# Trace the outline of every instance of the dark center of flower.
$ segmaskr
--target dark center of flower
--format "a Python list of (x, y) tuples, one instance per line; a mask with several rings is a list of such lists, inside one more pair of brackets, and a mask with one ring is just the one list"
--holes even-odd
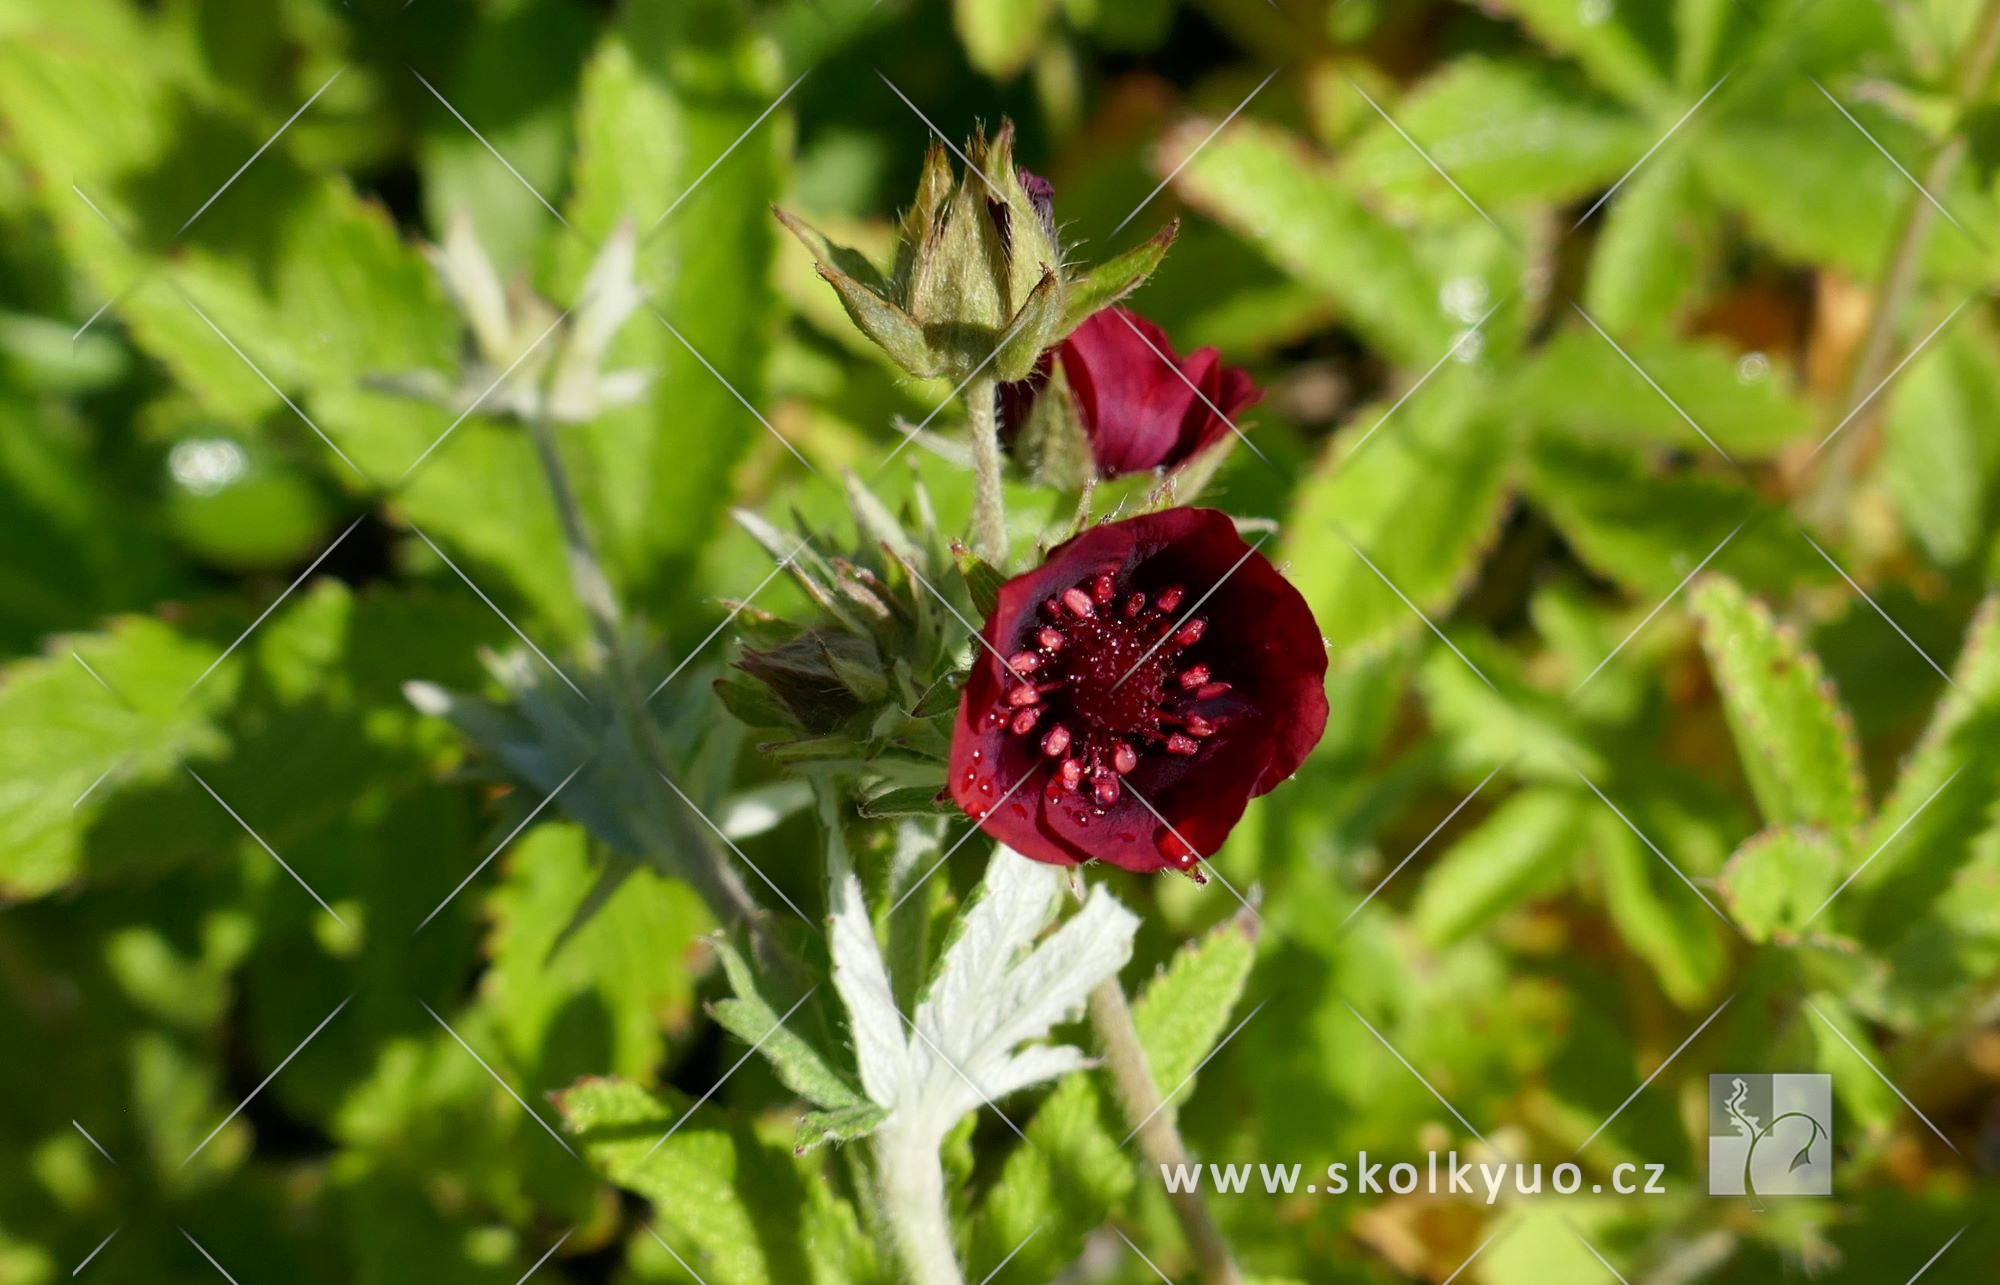
[(1187, 662), (1183, 654), (1200, 641), (1206, 629), (1205, 617), (1177, 617), (1186, 593), (1176, 585), (1150, 599), (1143, 592), (1120, 593), (1113, 575), (1104, 574), (1066, 589), (1042, 603), (1043, 618), (1028, 645), (1007, 658), (1012, 675), (987, 718), (989, 725), (1034, 741), (1053, 766), (1054, 776), (1045, 788), (1050, 801), (1074, 800), (1080, 823), (1120, 801), (1122, 782), (1148, 755), (1193, 756), (1218, 727), (1193, 707), (1230, 690), (1205, 664)]

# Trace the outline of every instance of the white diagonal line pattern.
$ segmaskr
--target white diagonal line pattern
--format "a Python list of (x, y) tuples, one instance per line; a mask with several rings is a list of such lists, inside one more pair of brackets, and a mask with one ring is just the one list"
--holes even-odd
[(1159, 1104), (1131, 1129), (1120, 1142), (1121, 1148), (1159, 1113), (1164, 1110), (1171, 1101), (1236, 1035), (1253, 1018), (1271, 1001), (1269, 996), (1255, 1006), (1197, 1065), (1173, 1090), (1163, 1096)]
[(648, 703), (658, 695), (710, 642), (733, 622), (750, 604), (758, 594), (790, 566), (797, 557), (811, 542), (805, 538), (746, 596), (680, 661), (673, 668), (647, 696)]
[(645, 1229), (676, 1262), (686, 1272), (700, 1285), (707, 1285), (705, 1279), (674, 1250), (659, 1234), (650, 1223), (640, 1223)]
[(1115, 691), (1171, 638), (1192, 619), (1195, 614), (1230, 578), (1247, 561), (1256, 553), (1272, 534), (1268, 530), (1260, 535), (1217, 581), (1192, 604), (1141, 656), (1113, 685), (1111, 690)]
[(186, 1238), (218, 1272), (233, 1285), (240, 1285), (231, 1274), (183, 1227), (177, 1227)]
[[(981, 833), (980, 825), (975, 822), (955, 841), (927, 871), (910, 885), (884, 913), (884, 918), (893, 913), (933, 876), (949, 859), (954, 853), (975, 835)], [(994, 812), (1046, 766), (1047, 759), (1036, 761), (1028, 772), (1022, 774), (993, 804), (988, 813)]]
[(1035, 1228), (980, 1281), (979, 1285), (988, 1285), (1011, 1260), (1031, 1241), (1044, 1229), (1045, 1223)]
[(1032, 681), (1014, 668), (1007, 658), (998, 651), (970, 621), (947, 599), (911, 564), (906, 562), (905, 566), (911, 573), (968, 632), (977, 642), (999, 661), (1004, 670), (1018, 681), (1025, 683)]
[(1584, 213), (1572, 226), (1570, 230), (1575, 231), (1615, 195), (1639, 168), (1672, 137), (1729, 78), (1732, 72), (1723, 75), (1634, 165), (1595, 202)]
[(267, 843), (257, 833), (190, 765), (184, 768), (264, 851), (269, 855), (332, 917), (344, 927), (348, 927), (346, 921)]
[(1121, 309), (1112, 313), (1131, 330), (1133, 334), (1171, 370), (1178, 379), (1190, 389), (1203, 405), (1224, 422), (1242, 443), (1268, 465), (1273, 463), (1212, 400), (1189, 378), (1176, 361), (1152, 342)]
[(1195, 148), (1191, 149), (1164, 179), (1107, 234), (1107, 239), (1114, 237), (1174, 180), (1183, 169), (1271, 82), (1283, 67), (1272, 70)]
[(1474, 1137), (1491, 1150), (1493, 1146), (1402, 1054), (1351, 1004), (1343, 1000), (1343, 1004), (1350, 1012), (1431, 1094)]
[(1442, 179), (1477, 213), (1508, 241), (1512, 242), (1516, 239), (1466, 192), (1454, 178), (1412, 137), (1402, 127), (1363, 87), (1350, 76), (1342, 73), (1343, 79)]
[(77, 809), (94, 791), (123, 761), (122, 759), (115, 762), (104, 770), (72, 803), (72, 810)]
[(892, 81), (878, 68), (874, 68), (878, 76), (952, 153), (964, 166), (968, 173), (976, 174), (1004, 204), (1006, 199), (1004, 194), (985, 173), (973, 164), (961, 148), (938, 128), (934, 122)]
[(1343, 919), (1337, 929), (1343, 928), (1412, 860), (1417, 856), (1440, 831), (1468, 805), (1493, 778), (1514, 760), (1510, 759), (1495, 768), (1483, 779), (1390, 871), (1375, 886)]
[(454, 573), (470, 587), (478, 597), (506, 623), (510, 630), (566, 684), (587, 705), (593, 704), (583, 690), (534, 643), (479, 587), (471, 578), (455, 564), (434, 541), (412, 522), (407, 522), (408, 528), (422, 539)]
[(261, 146), (181, 226), (175, 233), (176, 240), (260, 157), (279, 139), (282, 135), (347, 69), (344, 64)]
[(1731, 542), (1751, 519), (1745, 518), (1678, 583), (1672, 591), (1636, 626), (1620, 641), (1604, 659), (1572, 689), (1570, 694), (1573, 698), (1585, 686), (1641, 632), (1650, 621), (1673, 600), (1700, 571)]
[(1493, 304), (1490, 309), (1456, 338), (1446, 352), (1393, 403), (1361, 436), (1345, 453), (1340, 462), (1345, 468), (1363, 445), (1440, 369), (1459, 352), (1462, 348), (1516, 292), (1510, 291)]
[(898, 1015), (918, 1038), (969, 1087), (971, 1087), (984, 1104), (994, 1112), (1022, 1142), (1033, 1148), (1034, 1144), (1006, 1113), (995, 1104), (982, 1087), (971, 1079), (956, 1062), (943, 1052), (917, 1024), (898, 1009)]
[(1666, 1068), (1690, 1044), (1733, 1002), (1737, 995), (1732, 993), (1670, 1054), (1641, 1083), (1573, 1152), (1572, 1156), (1578, 1155), (1618, 1117)]
[(412, 931), (412, 938), (426, 926), (482, 871), (534, 820), (591, 761), (587, 759), (576, 767), (510, 831)]
[(197, 687), (241, 645), (243, 641), (309, 577), (361, 523), (368, 516), (365, 512), (358, 516), (342, 532), (229, 646), (186, 690), (190, 693)]
[(1886, 612), (1808, 532), (1801, 528), (1801, 535), (1869, 605), (1949, 685), (1956, 689), (1957, 684), (1945, 670)]
[(397, 479), (398, 486), (452, 434), (455, 429), (474, 413), (485, 401), (562, 323), (576, 309), (574, 305), (557, 316), (539, 336), (530, 344), (459, 415), (404, 471)]
[(184, 1168), (218, 1134), (249, 1105), (252, 1100), (324, 1029), (353, 998), (351, 994), (337, 1005), (215, 1128), (176, 1168)]
[(675, 211), (693, 192), (797, 87), (814, 69), (810, 67), (803, 72), (770, 104), (739, 135), (655, 220), (652, 226), (656, 227)]
[(582, 1159), (560, 1135), (536, 1112), (525, 1101), (426, 1001), (417, 996), (419, 1003), (460, 1046), (465, 1049), (499, 1086), (565, 1150), (578, 1160)]
[(578, 1228), (573, 1225), (541, 1258), (537, 1260), (521, 1278), (517, 1281), (515, 1285), (523, 1285), (548, 1259), (554, 1255)]
[(641, 1159), (649, 1158), (715, 1093), (750, 1059), (767, 1039), (779, 1029), (820, 987), (816, 982), (760, 1037), (738, 1059), (716, 1082), (682, 1113)]
[(110, 1163), (115, 1167), (119, 1167), (118, 1163), (102, 1145), (82, 1126), (80, 1122), (73, 1119), (72, 1124), (83, 1137)]
[(84, 1268), (99, 1254), (122, 1229), (122, 1224), (105, 1237), (77, 1266), (72, 1272), (72, 1277), (79, 1275)]
[(1643, 832), (1626, 815), (1593, 781), (1572, 763), (1572, 769), (1585, 784), (1656, 857), (1679, 877), (1684, 884), (1692, 890), (1717, 917), (1741, 935), (1741, 928), (1719, 909), (1709, 897)]
[(1901, 372), (1920, 353), (1969, 305), (1981, 296), (1976, 291), (1959, 304), (1941, 321), (1864, 397), (1846, 415), (1808, 454), (1808, 458), (1815, 456), (1822, 450), (1884, 390)]
[(1125, 1232), (1114, 1224), (1109, 1224), (1111, 1228), (1127, 1245), (1159, 1278), (1166, 1285), (1174, 1285), (1173, 1281), (1137, 1246)]
[(1980, 239), (1969, 230), (1913, 175), (1902, 164), (1817, 78), (1808, 74), (1808, 78), (1822, 94), (1897, 170), (1933, 208), (1962, 233), (1976, 242)]
[(187, 305), (256, 375), (279, 398), (364, 482), (370, 481), (359, 467), (267, 374), (184, 292), (177, 286), (171, 286)]
[(1441, 641), (1471, 669), (1488, 687), (1497, 693), (1498, 689), (1477, 665), (1406, 595), (1380, 569), (1356, 544), (1343, 533), (1336, 530), (1337, 534), (1356, 556), (1414, 613), (1418, 616), (1437, 638)]
[(698, 350), (686, 338), (667, 318), (656, 309), (649, 306), (648, 310), (699, 363), (710, 372), (753, 417), (810, 472), (818, 473), (812, 465), (789, 440), (785, 438), (747, 398)]
[(1969, 1222), (1960, 1228), (1930, 1259), (1925, 1262), (1909, 1280), (1905, 1285), (1912, 1285), (1951, 1248), (1970, 1226)]
[(1573, 1235), (1591, 1254), (1602, 1265), (1623, 1285), (1631, 1285), (1626, 1279), (1597, 1249), (1566, 1217), (1563, 1221)]
[(733, 840), (664, 773), (660, 771), (659, 777), (678, 798), (704, 822), (740, 860), (757, 874), (760, 879), (803, 920), (817, 931), (819, 925), (800, 908), (794, 901), (751, 860)]
[(1832, 901), (1836, 898), (1924, 811), (1928, 808), (1932, 801), (1965, 770), (1965, 766), (1961, 766), (1942, 782), (1863, 862), (1858, 865), (1800, 926), (1801, 931), (1820, 915)]
[(1833, 1020), (1808, 999), (1803, 1002), (1882, 1082), (1955, 1154), (1962, 1154), (1960, 1150), (1924, 1112), (1845, 1034)]
[(878, 474), (940, 413), (954, 402), (965, 387), (998, 356), (1008, 343), (1034, 316), (1023, 308), (1022, 314), (996, 343), (991, 351), (924, 419), (906, 432), (904, 437), (872, 472)]
[[(1122, 787), (1139, 801), (1182, 846), (1190, 855), (1198, 852), (1196, 846), (1186, 839), (1147, 797), (1126, 780)], [(1198, 857), (1204, 871), (1213, 876), (1230, 892), (1253, 918), (1261, 922), (1262, 918), (1255, 905), (1247, 899), (1213, 864), (1210, 858)]]
[(508, 171), (566, 228), (571, 227), (563, 216), (507, 159), (489, 140), (414, 67), (409, 66), (410, 72)]
[(1441, 1281), (1439, 1285), (1450, 1285), (1495, 1240), (1520, 1224), (1511, 1221), (1506, 1223), (1485, 1238), (1462, 1263), (1448, 1276)]
[(1686, 423), (1726, 461), (1735, 467), (1736, 462), (1723, 447), (1712, 438), (1664, 388), (1573, 299), (1567, 299), (1570, 305), (1626, 362)]

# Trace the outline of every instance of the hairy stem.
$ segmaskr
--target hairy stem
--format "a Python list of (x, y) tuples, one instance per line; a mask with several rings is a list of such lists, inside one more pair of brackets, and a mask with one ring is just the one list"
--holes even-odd
[[(1165, 1108), (1139, 1039), (1133, 1016), (1119, 979), (1115, 975), (1096, 985), (1089, 996), (1089, 1016), (1102, 1044), (1105, 1066), (1110, 1071), (1127, 1118), (1134, 1126), (1148, 1168), (1181, 1166), (1191, 1163), (1170, 1111)], [(1199, 1191), (1169, 1191), (1169, 1200), (1199, 1264), (1203, 1279), (1211, 1285), (1241, 1285), (1242, 1276)]]
[[(1924, 249), (1938, 212), (1925, 193), (1941, 192), (1963, 158), (1968, 142), (1962, 120), (1956, 120), (1951, 134), (1934, 153), (1920, 180), (1924, 191), (1911, 195), (1891, 250), (1866, 333), (1851, 372), (1843, 406), (1843, 419), (1852, 418), (1843, 437), (1832, 446), (1806, 507), (1811, 517), (1824, 524), (1837, 524), (1853, 478), (1871, 451), (1882, 402), (1871, 400), (1890, 363), (1895, 344), (1895, 323), (1918, 282)], [(1953, 99), (1960, 116), (1990, 78), (2000, 49), (2000, 0), (1988, 0), (1970, 33), (1953, 80)]]
[[(529, 431), (563, 531), (566, 557), (574, 588), (589, 617), (594, 637), (615, 684), (616, 714), (624, 734), (632, 739), (647, 770), (667, 776), (668, 762), (654, 722), (645, 710), (646, 700), (616, 594), (595, 545), (547, 418), (539, 414), (528, 417)], [(762, 940), (761, 912), (745, 886), (711, 845), (689, 865), (690, 879), (721, 921), (743, 917)]]
[(1003, 465), (1000, 447), (997, 417), (997, 384), (992, 378), (982, 375), (973, 377), (965, 386), (964, 399), (968, 413), (975, 478), (975, 491), (971, 527), (972, 549), (977, 556), (996, 567), (1005, 567), (1008, 549), (1002, 478)]
[(962, 1285), (963, 1279), (953, 1248), (946, 1204), (944, 1174), (936, 1141), (906, 1122), (892, 1121), (871, 1138), (878, 1190), (905, 1279), (913, 1285)]

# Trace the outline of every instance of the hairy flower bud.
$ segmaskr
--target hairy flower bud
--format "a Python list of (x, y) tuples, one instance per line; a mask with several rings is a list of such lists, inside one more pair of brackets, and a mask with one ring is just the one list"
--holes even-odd
[(963, 381), (982, 370), (1000, 382), (1025, 378), (1042, 352), (1062, 340), (1084, 316), (1132, 291), (1156, 268), (1174, 236), (1175, 225), (1087, 274), (1066, 266), (1054, 223), (1052, 189), (1047, 181), (1016, 166), (1013, 125), (1005, 121), (990, 141), (982, 132), (967, 145), (968, 171), (955, 177), (947, 148), (934, 141), (927, 154), (915, 199), (901, 220), (895, 260), (886, 274), (858, 252), (833, 243), (797, 217), (780, 209), (776, 217), (814, 253), (820, 275), (832, 285), (854, 323), (910, 375)]

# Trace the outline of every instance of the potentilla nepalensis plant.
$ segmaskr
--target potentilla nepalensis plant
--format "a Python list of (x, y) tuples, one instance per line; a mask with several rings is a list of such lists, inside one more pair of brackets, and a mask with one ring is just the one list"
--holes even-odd
[[(896, 511), (857, 477), (845, 482), (854, 535), (806, 525), (787, 533), (748, 512), (738, 518), (805, 591), (813, 617), (789, 620), (743, 605), (736, 671), (717, 685), (730, 711), (763, 735), (765, 755), (811, 781), (824, 834), (833, 1038), (816, 1044), (795, 1021), (777, 1038), (778, 1015), (819, 995), (803, 957), (788, 971), (729, 948), (733, 1001), (717, 1015), (772, 1060), (781, 1078), (816, 1108), (799, 1125), (800, 1149), (868, 1139), (869, 1169), (904, 1278), (927, 1284), (961, 1281), (940, 1150), (960, 1120), (988, 1100), (1086, 1069), (1087, 1056), (1048, 1037), (1089, 1008), (1106, 1070), (1150, 1164), (1186, 1161), (1116, 974), (1130, 956), (1137, 918), (1101, 883), (1063, 920), (1078, 867), (1201, 874), (1252, 800), (1291, 777), (1327, 724), (1325, 645), (1303, 598), (1221, 510), (1171, 506), (1179, 477), (1212, 470), (1259, 389), (1211, 348), (1182, 358), (1163, 329), (1113, 304), (1145, 280), (1173, 238), (1171, 227), (1091, 273), (1072, 270), (1059, 243), (1051, 186), (1015, 163), (1011, 126), (968, 144), (969, 172), (954, 177), (945, 149), (932, 146), (891, 267), (882, 271), (782, 212), (859, 328), (907, 373), (959, 384), (975, 501), (964, 545), (940, 528), (923, 485)], [(938, 892), (924, 874), (948, 858), (946, 820), (957, 810), (996, 843), (974, 897), (959, 909), (942, 948), (929, 940)], [(1017, 561), (1002, 502), (1002, 386), (1009, 432), (1030, 480), (1048, 487), (1065, 521)], [(1232, 1257), (1196, 1198), (1176, 1206), (1208, 1280), (1238, 1280)], [(1094, 484), (1128, 473), (1163, 477), (1144, 504), (1115, 521), (1093, 519)], [(1053, 468), (1048, 448), (1062, 444), (1079, 468)], [(879, 874), (862, 869), (884, 847), (895, 852)]]

